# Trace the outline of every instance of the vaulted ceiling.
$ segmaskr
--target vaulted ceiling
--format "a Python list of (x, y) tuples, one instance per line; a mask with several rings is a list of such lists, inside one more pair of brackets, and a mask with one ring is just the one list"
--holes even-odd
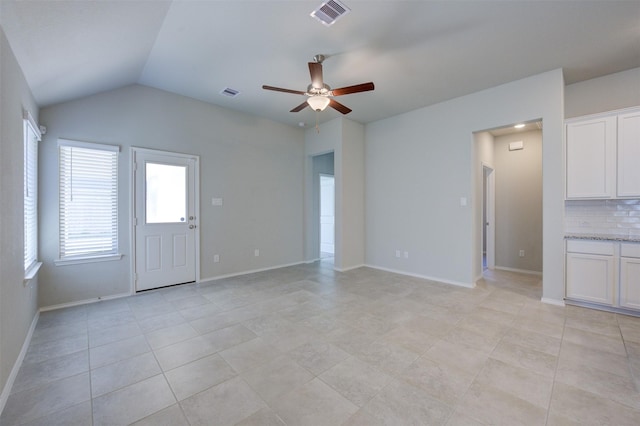
[[(81, 1), (0, 0), (0, 22), (39, 105), (45, 106), (136, 83), (150, 86), (292, 125), (315, 123), (315, 113), (308, 108), (296, 114), (288, 111), (305, 100), (301, 95), (264, 91), (263, 84), (305, 91), (310, 80), (307, 64), (317, 54), (325, 54), (324, 81), (336, 88), (373, 80), (376, 91), (342, 96), (339, 101), (353, 109), (348, 118), (366, 123), (561, 67), (568, 84), (640, 66), (640, 1), (597, 0), (591, 1), (378, 1), (342, 0), (352, 11), (328, 28), (309, 16), (323, 1), (173, 0)], [(319, 114), (321, 122), (341, 115), (330, 108)], [(219, 94), (226, 87), (240, 91), (235, 99)]]

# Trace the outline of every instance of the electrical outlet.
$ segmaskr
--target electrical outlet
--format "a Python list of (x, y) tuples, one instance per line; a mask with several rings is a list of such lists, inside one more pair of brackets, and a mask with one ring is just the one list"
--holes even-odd
[(396, 258), (400, 258), (401, 257), (401, 253), (400, 250), (395, 250), (395, 256)]
[(213, 257), (213, 261), (214, 263), (218, 263), (220, 260), (219, 256), (220, 255), (216, 254)]
[(520, 250), (519, 253), (519, 257), (523, 257), (525, 256), (525, 252), (524, 250)]
[(409, 253), (408, 251), (404, 251), (404, 258), (407, 259), (409, 258)]
[(260, 253), (259, 249), (255, 249), (254, 252), (254, 256), (257, 257), (261, 254)]

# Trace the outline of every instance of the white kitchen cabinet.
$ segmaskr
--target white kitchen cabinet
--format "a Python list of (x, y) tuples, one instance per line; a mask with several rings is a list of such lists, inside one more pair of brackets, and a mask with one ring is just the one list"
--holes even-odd
[(615, 290), (616, 284), (615, 259), (614, 255), (615, 251), (614, 243), (610, 242), (590, 241), (575, 241), (571, 240), (567, 242), (566, 265), (566, 297), (574, 300), (610, 306), (614, 305)]
[(640, 310), (640, 244), (635, 244), (621, 243), (620, 262), (620, 306), (626, 308)]
[(566, 122), (566, 199), (640, 198), (640, 127), (640, 108), (613, 111), (599, 115), (571, 119)]
[(618, 133), (617, 138), (617, 197), (640, 197), (640, 110), (632, 112), (618, 115), (617, 129)]
[(606, 116), (570, 122), (566, 124), (566, 199), (594, 199), (613, 198), (616, 193), (616, 131), (617, 123), (616, 116)]

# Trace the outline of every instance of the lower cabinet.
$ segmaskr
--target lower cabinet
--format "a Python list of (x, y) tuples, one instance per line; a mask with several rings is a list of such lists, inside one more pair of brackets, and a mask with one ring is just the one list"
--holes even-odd
[(566, 298), (571, 301), (588, 303), (590, 305), (607, 307), (615, 309), (640, 311), (640, 244), (608, 241), (578, 240), (567, 240), (566, 249)]
[(605, 242), (570, 240), (567, 243), (566, 266), (566, 298), (610, 306), (614, 306), (615, 298), (616, 275), (615, 271), (614, 242)]
[(640, 310), (640, 244), (632, 244), (622, 243), (620, 251), (620, 306), (629, 309), (633, 309)]

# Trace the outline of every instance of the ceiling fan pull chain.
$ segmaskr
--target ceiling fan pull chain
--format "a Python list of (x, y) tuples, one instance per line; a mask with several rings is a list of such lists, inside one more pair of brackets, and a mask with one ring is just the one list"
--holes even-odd
[(318, 115), (319, 113), (316, 109), (316, 130), (318, 134), (320, 133), (319, 128), (318, 119)]

